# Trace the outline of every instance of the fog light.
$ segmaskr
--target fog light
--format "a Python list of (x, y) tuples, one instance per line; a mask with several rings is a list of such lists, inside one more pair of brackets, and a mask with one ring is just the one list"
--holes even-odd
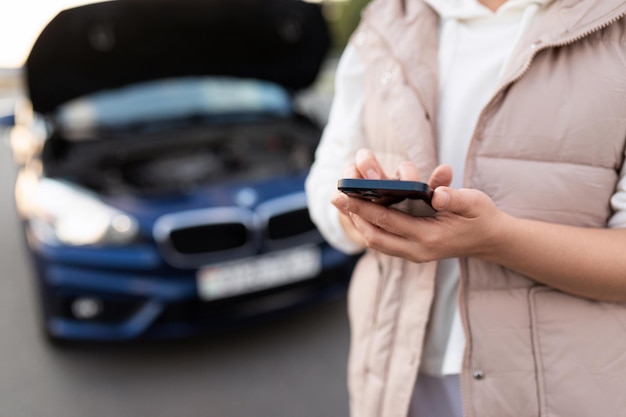
[(85, 320), (94, 318), (100, 314), (103, 310), (103, 304), (101, 300), (97, 298), (89, 297), (79, 297), (74, 300), (71, 304), (71, 311), (75, 318)]

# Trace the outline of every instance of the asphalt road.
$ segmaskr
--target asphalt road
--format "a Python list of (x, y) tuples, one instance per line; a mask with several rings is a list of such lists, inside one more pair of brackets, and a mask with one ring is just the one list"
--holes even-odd
[(344, 300), (270, 323), (214, 337), (182, 341), (113, 346), (91, 345), (59, 349), (49, 346), (39, 333), (31, 272), (23, 249), (13, 202), (12, 189), (15, 171), (5, 139), (0, 142), (0, 417), (249, 417), (339, 417), (348, 415), (348, 405), (345, 373), (349, 339)]

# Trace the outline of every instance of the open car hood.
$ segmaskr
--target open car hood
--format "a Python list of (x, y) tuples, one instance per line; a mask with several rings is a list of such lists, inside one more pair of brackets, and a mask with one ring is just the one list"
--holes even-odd
[(315, 80), (329, 47), (330, 39), (326, 22), (318, 5), (296, 0), (115, 0), (106, 2), (91, 4), (61, 11), (43, 30), (34, 45), (25, 65), (27, 90), (35, 111), (48, 114), (67, 101), (87, 94), (149, 80), (184, 76), (217, 75), (259, 79), (278, 83), (293, 92), (307, 87)]

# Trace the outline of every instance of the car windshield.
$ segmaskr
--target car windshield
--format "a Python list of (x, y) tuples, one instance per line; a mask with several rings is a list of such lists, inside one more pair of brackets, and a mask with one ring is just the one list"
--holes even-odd
[(211, 118), (218, 121), (265, 116), (285, 117), (292, 114), (292, 100), (288, 92), (279, 85), (261, 80), (224, 77), (192, 77), (190, 78), (157, 80), (106, 91), (75, 99), (59, 107), (56, 117), (58, 125), (63, 131), (72, 131), (120, 129), (132, 126), (137, 126), (191, 118)]

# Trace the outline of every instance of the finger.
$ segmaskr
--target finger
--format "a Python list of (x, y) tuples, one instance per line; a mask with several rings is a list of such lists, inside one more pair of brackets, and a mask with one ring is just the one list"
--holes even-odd
[[(405, 257), (414, 250), (415, 244), (410, 241), (405, 237), (394, 233), (377, 226), (360, 216), (352, 213), (350, 217), (355, 228), (359, 231), (359, 235), (363, 244), (368, 247), (391, 256), (400, 257)], [(414, 259), (414, 261), (422, 261), (420, 260)]]
[(389, 241), (399, 240), (404, 239), (370, 222), (366, 219), (356, 214), (351, 213), (350, 217), (354, 225), (360, 232), (367, 246), (376, 249), (380, 249), (389, 250), (391, 245)]
[(344, 173), (344, 178), (362, 178), (362, 177), (359, 172), (354, 163), (350, 163), (345, 167), (343, 175)]
[(456, 190), (445, 186), (440, 186), (434, 190), (432, 201), (431, 203), (434, 208), (439, 211), (447, 211), (465, 217), (475, 217), (479, 214), (481, 201), (481, 197), (483, 194), (476, 190), (468, 189), (460, 189)]
[(374, 203), (359, 199), (346, 196), (335, 195), (332, 201), (335, 206), (343, 213), (350, 213), (363, 219), (373, 225), (395, 235), (402, 236), (407, 236), (410, 232), (406, 225), (416, 218), (408, 214), (392, 208), (388, 208)]
[(349, 215), (350, 213), (348, 209), (350, 196), (349, 198), (344, 192), (336, 191), (331, 197), (331, 202), (342, 214)]
[(418, 169), (412, 162), (408, 161), (403, 161), (398, 167), (397, 173), (397, 177), (401, 180), (408, 181), (419, 181), (420, 177)]
[(452, 168), (448, 165), (444, 164), (445, 165), (441, 165), (437, 166), (431, 175), (429, 180), (429, 184), (433, 190), (437, 188), (437, 187), (442, 186), (448, 187), (451, 183), (453, 176)]
[(356, 162), (356, 166), (362, 177), (368, 179), (380, 179), (386, 176), (374, 153), (369, 149), (364, 148), (357, 151), (355, 158)]

